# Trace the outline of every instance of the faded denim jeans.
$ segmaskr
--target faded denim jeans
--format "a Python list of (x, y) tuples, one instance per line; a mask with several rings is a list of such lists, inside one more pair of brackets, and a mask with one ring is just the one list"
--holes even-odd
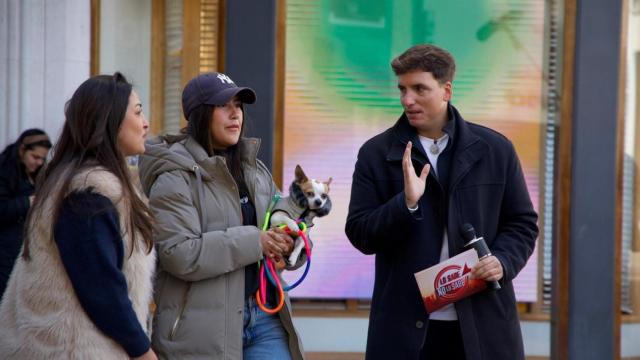
[(291, 360), (288, 344), (288, 336), (278, 315), (271, 315), (262, 311), (257, 305), (254, 297), (252, 295), (245, 303), (244, 312), (243, 335), (243, 360)]

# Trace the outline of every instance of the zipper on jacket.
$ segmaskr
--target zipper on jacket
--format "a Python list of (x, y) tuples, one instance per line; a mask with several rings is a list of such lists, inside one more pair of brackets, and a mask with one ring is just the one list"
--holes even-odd
[(183, 314), (186, 307), (187, 297), (191, 285), (190, 283), (184, 293), (180, 309), (172, 327), (169, 338), (169, 340), (173, 341)]
[[(225, 275), (225, 297), (224, 312), (225, 324), (224, 345), (223, 354), (228, 355), (228, 341), (229, 337), (227, 331), (229, 327), (229, 315), (228, 308), (230, 299), (229, 298), (230, 294), (229, 287), (229, 275)], [(242, 327), (240, 331), (245, 331)], [(243, 308), (244, 310), (244, 305)], [(242, 320), (241, 323), (242, 325)]]

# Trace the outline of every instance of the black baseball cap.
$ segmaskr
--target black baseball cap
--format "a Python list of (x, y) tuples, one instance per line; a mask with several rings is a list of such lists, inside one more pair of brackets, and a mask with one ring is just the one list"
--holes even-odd
[(182, 101), (183, 113), (186, 119), (189, 120), (189, 114), (197, 107), (204, 104), (221, 106), (225, 104), (235, 96), (237, 95), (242, 103), (251, 104), (255, 103), (256, 99), (256, 95), (253, 89), (246, 87), (238, 87), (229, 76), (222, 73), (212, 72), (201, 74), (190, 80), (185, 87), (182, 93)]

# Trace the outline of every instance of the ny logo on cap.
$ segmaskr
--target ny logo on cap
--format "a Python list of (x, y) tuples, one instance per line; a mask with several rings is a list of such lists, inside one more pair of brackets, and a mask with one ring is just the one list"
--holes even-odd
[(226, 75), (224, 74), (218, 74), (217, 77), (222, 83), (233, 84), (235, 83)]

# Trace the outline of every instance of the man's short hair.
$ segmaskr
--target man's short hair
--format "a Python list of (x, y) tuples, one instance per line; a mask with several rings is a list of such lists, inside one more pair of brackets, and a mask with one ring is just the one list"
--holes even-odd
[(396, 76), (405, 74), (410, 72), (419, 71), (430, 72), (437, 81), (442, 84), (453, 80), (455, 73), (455, 61), (452, 55), (446, 50), (430, 44), (422, 44), (413, 46), (391, 61), (391, 66)]

